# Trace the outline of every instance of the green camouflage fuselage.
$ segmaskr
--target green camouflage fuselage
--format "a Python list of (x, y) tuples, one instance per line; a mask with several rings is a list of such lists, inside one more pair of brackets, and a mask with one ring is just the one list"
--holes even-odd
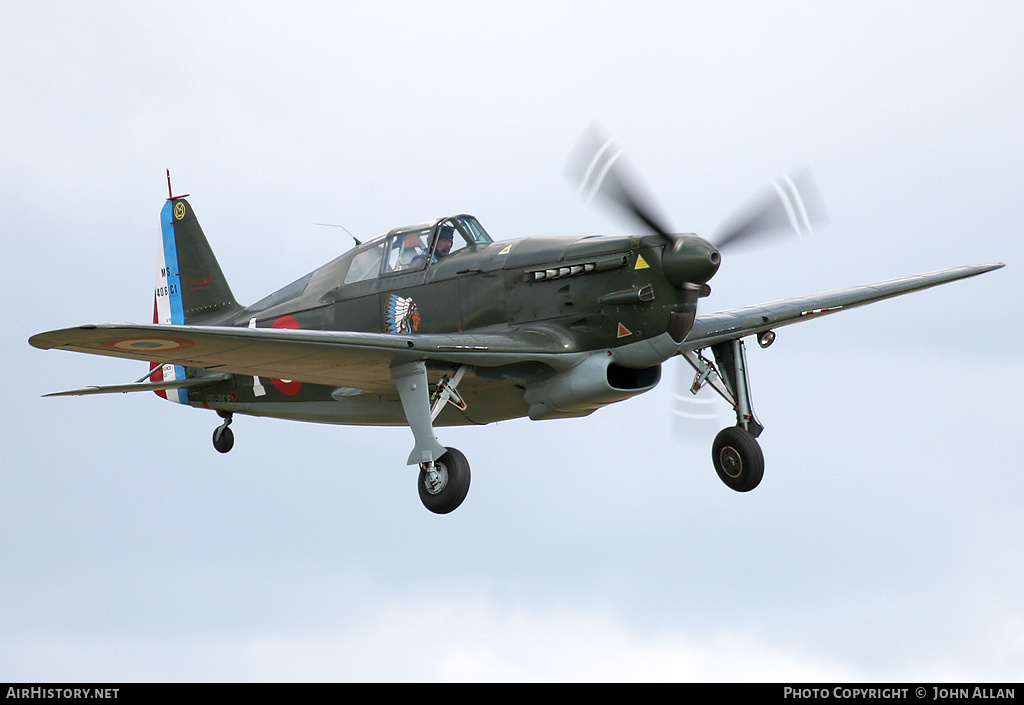
[[(669, 246), (661, 237), (539, 237), (493, 242), (484, 233), (444, 258), (425, 260), (415, 267), (388, 271), (388, 251), (407, 234), (419, 233), (433, 250), (440, 230), (447, 223), (469, 223), (483, 232), (469, 215), (396, 230), (357, 247), (253, 305), (244, 308), (235, 303), (205, 239), (187, 201), (171, 200), (176, 249), (183, 273), (180, 279), (185, 324), (416, 334), (468, 332), (522, 334), (539, 333), (557, 339), (563, 352), (603, 351), (668, 333), (680, 342), (692, 326), (698, 297), (708, 293), (706, 282), (717, 268), (717, 251), (698, 237), (685, 237), (672, 253), (676, 260), (664, 262)], [(246, 414), (343, 424), (405, 424), (405, 416), (394, 390), (331, 386), (233, 375), (227, 382), (188, 391), (189, 405)], [(446, 405), (434, 425), (480, 424), (531, 415), (524, 391), (557, 374), (553, 368), (535, 361), (468, 370), (458, 388), (467, 408)], [(660, 378), (660, 367), (617, 371), (625, 397), (652, 388)], [(449, 366), (427, 365), (432, 383), (451, 370)], [(544, 417), (583, 415), (577, 410)], [(208, 374), (201, 370), (188, 370), (188, 376)]]

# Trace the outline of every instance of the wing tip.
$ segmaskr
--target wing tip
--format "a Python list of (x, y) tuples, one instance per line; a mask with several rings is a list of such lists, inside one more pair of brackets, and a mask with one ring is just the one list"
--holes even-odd
[(964, 267), (962, 269), (970, 270), (967, 275), (968, 276), (986, 273), (992, 271), (1005, 267), (1005, 263), (1001, 262), (991, 262), (993, 263), (982, 264)]

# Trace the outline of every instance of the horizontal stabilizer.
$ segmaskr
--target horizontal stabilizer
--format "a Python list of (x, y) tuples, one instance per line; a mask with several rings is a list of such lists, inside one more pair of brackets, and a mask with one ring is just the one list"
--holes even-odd
[(163, 391), (173, 389), (205, 387), (224, 382), (230, 379), (231, 375), (223, 373), (195, 378), (157, 382), (148, 382), (103, 386), (91, 386), (83, 388), (46, 394), (43, 397), (72, 396), (77, 396), (95, 394), (141, 392), (146, 391)]

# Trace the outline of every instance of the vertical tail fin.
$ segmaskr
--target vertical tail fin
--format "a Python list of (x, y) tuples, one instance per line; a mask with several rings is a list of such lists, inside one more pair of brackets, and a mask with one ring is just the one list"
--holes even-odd
[[(190, 205), (184, 198), (171, 196), (165, 204), (161, 212), (162, 249), (159, 259), (154, 301), (153, 322), (159, 324), (213, 324), (221, 321), (240, 309)], [(185, 368), (179, 365), (165, 364), (150, 374), (152, 381), (184, 380), (187, 375)], [(182, 404), (188, 404), (187, 390), (182, 389), (155, 392), (161, 397)], [(152, 363), (151, 370), (157, 367), (157, 363)]]
[[(183, 324), (209, 324), (223, 319), (240, 309), (189, 203), (183, 198), (169, 198), (161, 211), (161, 224), (163, 255), (157, 290), (158, 323)], [(159, 279), (166, 280), (163, 289), (159, 284)]]

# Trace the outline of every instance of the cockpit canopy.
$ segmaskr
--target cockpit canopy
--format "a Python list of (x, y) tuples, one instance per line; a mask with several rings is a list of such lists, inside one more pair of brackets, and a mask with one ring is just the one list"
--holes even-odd
[(353, 256), (343, 283), (348, 284), (397, 273), (417, 271), (468, 248), (480, 247), (492, 243), (490, 237), (474, 216), (464, 214), (440, 219), (434, 222), (395, 229), (385, 235), (361, 245)]

